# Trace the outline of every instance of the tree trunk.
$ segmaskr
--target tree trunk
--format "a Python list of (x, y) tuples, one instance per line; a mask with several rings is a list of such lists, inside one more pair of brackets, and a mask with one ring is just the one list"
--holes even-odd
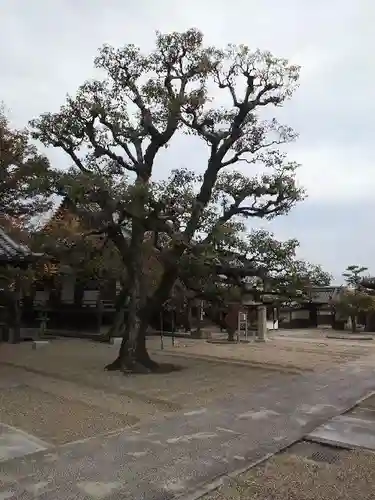
[(127, 287), (123, 287), (118, 295), (115, 306), (115, 315), (112, 324), (109, 329), (107, 333), (103, 335), (102, 342), (110, 342), (111, 338), (115, 337), (119, 337), (123, 336), (123, 332), (125, 327), (125, 312), (126, 306), (128, 299), (128, 292), (129, 292)]
[(137, 340), (136, 351), (136, 358), (138, 363), (139, 363), (147, 369), (152, 371), (158, 368), (158, 364), (150, 358), (149, 354), (146, 347), (146, 337), (148, 326), (148, 320), (141, 320), (139, 327), (139, 332)]
[[(111, 364), (106, 366), (106, 370), (120, 370), (126, 372), (144, 372), (137, 359), (137, 343), (141, 324), (139, 312), (143, 294), (142, 285), (142, 266), (143, 262), (142, 255), (142, 247), (144, 235), (143, 227), (138, 223), (133, 221), (132, 239), (130, 244), (131, 258), (130, 260), (131, 264), (128, 271), (128, 308), (126, 320), (122, 319), (123, 327), (123, 338), (117, 359)], [(120, 312), (117, 321), (121, 324)], [(117, 324), (116, 328), (121, 328)]]
[[(142, 319), (139, 325), (138, 336), (134, 334), (132, 329), (137, 325), (132, 321), (130, 312), (131, 306), (129, 303), (129, 315), (127, 323), (127, 329), (129, 337), (128, 341), (123, 340), (120, 350), (119, 359), (122, 360), (126, 357), (124, 353), (129, 350), (125, 346), (131, 345), (135, 335), (139, 349), (134, 351), (140, 360), (146, 360), (148, 356), (143, 337), (146, 333), (147, 327), (150, 321), (160, 310), (169, 297), (173, 286), (178, 276), (179, 266), (179, 261), (185, 250), (187, 243), (190, 243), (198, 225), (203, 210), (210, 201), (213, 187), (217, 179), (218, 171), (213, 164), (205, 173), (204, 180), (199, 193), (197, 196), (195, 205), (184, 232), (184, 241), (174, 246), (167, 255), (164, 256), (164, 271), (157, 289), (151, 298), (150, 297), (141, 308), (138, 300), (138, 307), (134, 307), (135, 314)], [(133, 259), (137, 259), (137, 253), (141, 254), (143, 240), (145, 228), (142, 226), (142, 238), (135, 237), (139, 231), (138, 223), (134, 217), (132, 223), (132, 242), (130, 246), (130, 265), (134, 270), (133, 263)], [(136, 189), (134, 194), (133, 209), (135, 214), (143, 217), (146, 200), (146, 192), (141, 190), (138, 194)], [(141, 178), (139, 175), (136, 181), (136, 185), (143, 187), (148, 183), (148, 178)], [(140, 277), (142, 270), (142, 264), (136, 268), (135, 273)], [(138, 239), (142, 241), (134, 245), (133, 242)], [(133, 289), (135, 284), (132, 281), (129, 286)], [(157, 150), (164, 144), (159, 144)], [(120, 247), (124, 245), (120, 241)]]
[[(145, 357), (143, 350), (136, 347), (147, 330), (148, 318), (142, 321), (140, 312), (144, 304), (146, 295), (145, 296), (143, 273), (143, 246), (145, 231), (143, 223), (145, 201), (147, 195), (146, 186), (147, 182), (139, 176), (136, 181), (131, 205), (132, 211), (135, 215), (132, 221), (132, 228), (130, 244), (126, 256), (128, 260), (124, 258), (124, 262), (127, 264), (128, 278), (128, 296), (127, 313), (123, 329), (123, 337), (118, 356), (114, 362), (106, 366), (106, 370), (120, 370), (126, 372), (144, 372), (146, 369), (142, 362)], [(118, 320), (121, 325), (120, 312)]]
[(235, 330), (231, 329), (232, 328), (227, 327), (227, 329), (228, 339), (227, 337), (228, 342), (234, 342), (235, 340)]
[[(153, 295), (146, 300), (141, 300), (141, 297), (136, 298), (133, 293), (130, 293), (129, 308), (129, 312), (124, 331), (124, 335), (118, 356), (114, 362), (106, 366), (106, 370), (111, 370), (131, 371), (138, 372), (146, 370), (156, 370), (158, 364), (151, 360), (147, 352), (146, 345), (146, 334), (148, 325), (152, 319), (161, 309), (163, 305), (168, 299), (173, 286), (178, 276), (178, 262), (184, 250), (184, 245), (171, 250), (171, 251), (161, 279), (157, 288)], [(144, 299), (145, 295), (142, 284), (142, 246), (144, 235), (144, 228), (141, 226), (137, 228), (137, 224), (133, 219), (132, 236), (129, 252), (129, 261), (131, 264), (128, 269), (129, 281), (129, 291), (137, 289), (142, 293)]]
[(185, 309), (183, 318), (184, 322), (184, 327), (185, 333), (191, 331), (192, 318), (192, 314), (191, 307), (192, 309), (191, 303), (192, 302), (188, 301)]
[(356, 316), (351, 316), (351, 327), (352, 333), (356, 333), (356, 325), (357, 327), (356, 320)]

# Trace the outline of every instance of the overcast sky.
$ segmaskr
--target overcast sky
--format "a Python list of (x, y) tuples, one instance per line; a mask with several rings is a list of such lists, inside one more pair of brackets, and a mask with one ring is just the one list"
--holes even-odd
[[(373, 235), (375, 175), (371, 142), (375, 129), (375, 30), (375, 2), (371, 0), (283, 0), (235, 0), (192, 0), (183, 3), (169, 0), (126, 2), (122, 0), (0, 0), (1, 29), (0, 34), (0, 98), (9, 110), (12, 123), (17, 126), (27, 125), (28, 120), (46, 111), (56, 111), (68, 92), (72, 93), (86, 79), (93, 75), (93, 59), (103, 42), (119, 46), (131, 42), (147, 50), (152, 47), (155, 31), (179, 31), (194, 27), (202, 29), (209, 44), (244, 43), (253, 48), (269, 49), (277, 55), (288, 58), (302, 66), (300, 89), (282, 112), (282, 119), (300, 133), (300, 138), (289, 150), (290, 157), (302, 164), (298, 178), (306, 188), (310, 198), (297, 206), (287, 217), (282, 217), (267, 225), (280, 238), (297, 237), (301, 243), (300, 255), (313, 262), (321, 264), (340, 281), (341, 272), (350, 264), (366, 265), (375, 273), (375, 239)], [(193, 152), (184, 140), (168, 157), (168, 167), (199, 165), (204, 159), (199, 150)], [(67, 159), (55, 151), (48, 154), (57, 165), (64, 166)]]

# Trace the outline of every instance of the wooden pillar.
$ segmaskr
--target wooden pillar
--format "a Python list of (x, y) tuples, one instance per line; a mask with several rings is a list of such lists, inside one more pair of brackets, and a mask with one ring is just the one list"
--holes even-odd
[(265, 342), (267, 339), (267, 311), (266, 306), (262, 305), (258, 307), (257, 328), (258, 335), (257, 337), (257, 341), (261, 342)]
[(21, 289), (20, 282), (18, 277), (15, 278), (13, 293), (12, 291), (11, 296), (11, 327), (9, 331), (9, 338), (7, 342), (15, 344), (20, 342), (21, 338), (21, 311), (20, 307)]
[(185, 328), (185, 332), (191, 332), (192, 322), (192, 308), (191, 301), (189, 300), (187, 301), (186, 310)]
[(97, 327), (97, 333), (101, 334), (101, 329), (103, 321), (103, 305), (102, 303), (100, 289), (99, 292), (96, 306), (97, 320), (97, 324), (96, 329)]
[(197, 306), (197, 326), (196, 330), (198, 335), (201, 335), (202, 321), (202, 302), (200, 299)]

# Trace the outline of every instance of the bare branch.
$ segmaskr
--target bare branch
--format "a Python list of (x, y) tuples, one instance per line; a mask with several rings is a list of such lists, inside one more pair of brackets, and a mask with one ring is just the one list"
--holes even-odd
[(287, 140), (280, 139), (278, 140), (273, 140), (265, 143), (259, 144), (253, 147), (246, 147), (241, 149), (237, 152), (228, 160), (221, 163), (221, 168), (224, 168), (230, 165), (240, 162), (245, 162), (249, 164), (255, 164), (258, 160), (257, 156), (252, 158), (253, 159), (244, 158), (241, 156), (248, 153), (253, 155), (263, 149), (266, 149), (276, 145), (284, 144)]

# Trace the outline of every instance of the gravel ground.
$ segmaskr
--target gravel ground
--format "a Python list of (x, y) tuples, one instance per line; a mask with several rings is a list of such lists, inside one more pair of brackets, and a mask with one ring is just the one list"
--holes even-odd
[(137, 420), (142, 421), (148, 420), (154, 418), (156, 411), (155, 406), (132, 399), (126, 396), (113, 393), (103, 390), (90, 387), (80, 384), (30, 372), (22, 368), (17, 368), (0, 365), (0, 388), (5, 387), (21, 385), (37, 389), (66, 399), (66, 405), (71, 401), (79, 401), (91, 406), (96, 406), (107, 411), (124, 415), (137, 416)]
[(92, 405), (88, 405), (79, 401), (69, 401), (62, 397), (48, 393), (26, 386), (19, 386), (0, 390), (0, 422), (19, 428), (43, 440), (55, 444), (61, 444), (89, 437), (133, 425), (139, 420), (133, 416), (117, 414)]
[[(114, 359), (118, 347), (77, 339), (54, 340), (41, 349), (32, 350), (30, 344), (2, 345), (0, 351), (0, 381), (16, 381), (16, 386), (4, 384), (0, 392), (0, 421), (20, 428), (45, 440), (55, 443), (63, 443), (141, 422), (157, 419), (174, 412), (202, 407), (233, 394), (246, 399), (255, 391), (265, 391), (275, 378), (284, 377), (288, 379), (293, 376), (283, 372), (283, 368), (297, 367), (310, 370), (327, 367), (362, 357), (375, 352), (368, 346), (343, 343), (339, 341), (277, 339), (265, 344), (232, 345), (228, 346), (209, 344), (203, 341), (179, 340), (176, 347), (172, 348), (170, 339), (165, 339), (165, 351), (159, 352), (160, 342), (158, 338), (151, 338), (149, 343), (155, 359), (180, 365), (182, 370), (168, 374), (129, 376), (103, 371), (104, 365)], [(238, 365), (220, 360), (220, 356), (242, 363)], [(266, 370), (268, 365), (281, 367), (279, 372)], [(258, 368), (254, 369), (247, 361), (258, 363)], [(202, 354), (212, 361), (194, 357)]]
[(262, 369), (254, 369), (250, 366), (239, 366), (231, 363), (211, 362), (194, 358), (184, 359), (176, 356), (157, 353), (152, 356), (157, 360), (180, 365), (182, 370), (167, 374), (127, 376), (114, 372), (104, 372), (104, 366), (113, 359), (117, 351), (116, 347), (80, 340), (54, 340), (48, 345), (38, 350), (32, 350), (30, 344), (7, 345), (0, 349), (0, 365), (23, 368), (36, 375), (42, 375), (59, 380), (119, 395), (138, 403), (145, 405), (155, 413), (169, 413), (206, 404), (233, 392), (250, 392), (270, 377), (280, 376), (267, 370), (266, 366)]
[(81, 340), (56, 340), (40, 349), (32, 350), (30, 344), (2, 345), (0, 351), (0, 422), (13, 426), (54, 444), (64, 443), (103, 433), (127, 426), (162, 418), (171, 413), (198, 408), (231, 394), (242, 394), (245, 399), (252, 391), (265, 390), (269, 381), (279, 374), (245, 366), (238, 366), (227, 363), (216, 363), (193, 359), (179, 359), (169, 356), (162, 356), (160, 360), (179, 364), (184, 369), (170, 374), (127, 376), (117, 373), (105, 372), (103, 368), (116, 354), (116, 348)]
[(190, 355), (204, 357), (223, 358), (260, 365), (265, 367), (293, 369), (301, 371), (320, 371), (345, 362), (353, 361), (362, 357), (375, 354), (375, 345), (369, 342), (364, 345), (352, 342), (324, 339), (304, 339), (296, 340), (292, 338), (275, 337), (267, 343), (231, 344), (215, 344), (201, 341), (187, 339), (179, 340), (178, 347), (167, 346), (164, 352), (173, 352), (177, 355)]
[[(56, 341), (39, 350), (32, 351), (29, 345), (7, 346), (0, 350), (0, 390), (5, 396), (0, 405), (10, 417), (28, 420), (27, 425), (33, 425), (32, 433), (41, 432), (38, 420), (44, 419), (44, 438), (64, 443), (75, 438), (64, 429), (71, 427), (78, 439), (87, 428), (97, 434), (96, 420), (117, 419), (115, 411), (126, 412), (122, 399), (128, 401), (134, 412), (139, 401), (146, 412), (154, 407), (155, 415), (163, 415), (169, 407), (181, 413), (139, 428), (126, 430), (119, 436), (99, 438), (59, 449), (54, 465), (50, 465), (51, 452), (39, 456), (39, 466), (30, 461), (8, 462), (8, 481), (3, 492), (9, 498), (9, 491), (22, 482), (15, 498), (21, 498), (21, 489), (47, 485), (52, 488), (45, 498), (68, 498), (73, 481), (78, 481), (77, 486), (109, 486), (115, 478), (124, 481), (125, 463), (128, 473), (125, 496), (131, 491), (132, 498), (139, 498), (141, 485), (149, 494), (144, 497), (150, 499), (155, 488), (168, 488), (168, 494), (175, 492), (175, 482), (181, 478), (195, 484), (197, 472), (200, 480), (214, 480), (219, 474), (238, 467), (238, 460), (263, 457), (279, 441), (279, 437), (288, 438), (288, 432), (297, 439), (306, 431), (306, 422), (316, 424), (322, 416), (341, 409), (352, 398), (373, 388), (372, 358), (366, 358), (367, 363), (358, 363), (320, 374), (314, 373), (306, 377), (286, 375), (223, 362), (209, 362), (192, 358), (178, 360), (185, 367), (182, 371), (166, 375), (134, 376), (127, 377), (103, 372), (103, 363), (114, 356), (116, 348), (79, 341)], [(369, 485), (373, 479), (374, 455), (364, 457), (361, 453), (352, 453), (329, 465), (290, 451), (276, 456), (263, 465), (239, 476), (204, 500), (244, 499), (269, 500), (373, 498)], [(132, 443), (133, 466), (128, 468), (129, 458), (123, 456), (123, 442)], [(194, 408), (199, 398), (209, 400), (226, 398), (206, 408)], [(107, 394), (108, 407), (99, 403), (101, 390)], [(317, 346), (310, 343), (306, 348), (315, 352)], [(61, 427), (65, 433), (65, 438), (56, 435)], [(363, 355), (351, 349), (351, 355)], [(196, 389), (202, 391), (194, 400)], [(163, 443), (171, 444), (162, 449)]]
[(374, 492), (375, 476), (375, 454), (359, 451), (342, 451), (340, 453), (340, 461), (334, 464), (330, 464), (314, 461), (288, 453), (280, 454), (271, 459), (264, 464), (245, 473), (230, 481), (216, 491), (203, 497), (202, 500), (353, 500), (371, 500), (375, 498)]

